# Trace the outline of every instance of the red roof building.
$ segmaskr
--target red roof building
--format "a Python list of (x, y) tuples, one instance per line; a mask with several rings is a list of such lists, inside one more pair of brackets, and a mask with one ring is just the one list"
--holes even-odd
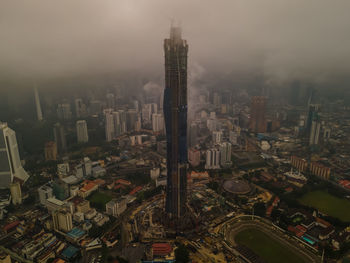
[(165, 256), (171, 253), (172, 252), (172, 248), (170, 244), (166, 243), (154, 243), (152, 246), (153, 255), (156, 256)]

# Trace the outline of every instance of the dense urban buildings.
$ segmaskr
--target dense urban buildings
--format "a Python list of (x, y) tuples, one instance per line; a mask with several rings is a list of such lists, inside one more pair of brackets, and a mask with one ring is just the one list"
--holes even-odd
[(187, 60), (188, 46), (186, 40), (181, 39), (181, 28), (172, 26), (170, 30), (170, 38), (164, 40), (165, 66), (165, 79), (164, 102), (163, 106), (164, 112), (167, 141), (167, 173), (166, 210), (172, 217), (179, 217), (184, 214), (186, 200), (187, 162), (187, 72)]
[[(323, 23), (318, 18), (326, 5), (318, 4), (316, 13), (313, 4), (270, 5), (268, 0), (254, 13), (250, 4), (244, 8), (242, 0), (224, 4), (212, 3), (210, 10), (205, 0), (201, 0), (200, 7), (187, 1), (181, 12), (181, 1), (176, 1), (166, 10), (168, 4), (154, 5), (154, 1), (147, 1), (147, 7), (133, 4), (120, 5), (118, 1), (110, 1), (111, 12), (106, 12), (104, 4), (92, 9), (90, 1), (68, 13), (63, 0), (48, 11), (40, 3), (24, 5), (4, 4), (5, 15), (1, 17), (0, 30), (7, 36), (0, 46), (0, 54), (4, 55), (0, 64), (0, 263), (22, 262), (55, 263), (83, 262), (100, 263), (129, 262), (141, 263), (154, 262), (235, 262), (239, 263), (266, 262), (298, 263), (303, 262), (349, 262), (350, 256), (350, 95), (347, 89), (346, 35), (347, 7), (336, 18), (331, 16), (339, 5), (329, 4), (327, 18)], [(186, 40), (182, 38), (181, 28), (172, 24), (169, 35), (160, 47), (161, 37), (166, 29), (162, 16), (180, 12), (184, 19)], [(282, 45), (268, 34), (269, 22), (276, 26), (272, 32), (287, 43)], [(327, 45), (315, 38), (319, 32), (322, 39), (327, 34), (335, 45)], [(298, 11), (298, 20), (287, 23), (289, 17), (280, 14), (293, 14)], [(232, 17), (233, 7), (240, 11), (250, 11)], [(24, 34), (18, 29), (30, 27), (32, 34)], [(311, 28), (315, 34), (305, 34), (299, 31)], [(152, 11), (152, 24), (144, 16)], [(191, 42), (191, 54), (189, 58), (187, 40)]]

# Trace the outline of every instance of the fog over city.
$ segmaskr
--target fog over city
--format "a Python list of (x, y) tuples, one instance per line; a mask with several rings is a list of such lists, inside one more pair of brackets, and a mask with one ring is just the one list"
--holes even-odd
[(26, 1), (0, 0), (0, 74), (5, 79), (36, 79), (91, 74), (100, 74), (131, 71), (145, 72), (161, 76), (163, 72), (163, 39), (167, 37), (171, 21), (182, 26), (184, 38), (190, 43), (189, 58), (190, 72), (192, 65), (198, 65), (208, 72), (219, 72), (225, 74), (233, 71), (244, 72), (261, 72), (268, 83), (283, 83), (289, 80), (297, 79), (319, 83), (337, 80), (347, 74), (350, 66), (350, 55), (348, 51), (350, 44), (350, 20), (348, 16), (350, 2), (345, 0), (333, 1), (316, 0), (306, 1), (301, 0), (289, 1), (267, 0), (262, 1), (228, 0), (217, 1), (201, 0), (160, 1), (156, 0), (123, 0), (113, 1), (69, 0), (55, 1), (40, 0)]

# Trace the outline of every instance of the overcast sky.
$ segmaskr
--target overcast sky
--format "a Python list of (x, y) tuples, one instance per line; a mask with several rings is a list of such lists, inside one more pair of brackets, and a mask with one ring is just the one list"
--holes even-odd
[(0, 72), (19, 74), (39, 78), (43, 76), (60, 76), (93, 72), (101, 73), (122, 70), (153, 70), (162, 74), (163, 66), (163, 39), (168, 36), (171, 18), (180, 21), (183, 29), (183, 38), (188, 39), (190, 63), (199, 65), (208, 71), (212, 69), (228, 72), (238, 68), (247, 69), (261, 69), (266, 76), (275, 79), (301, 78), (323, 80), (335, 74), (348, 74), (350, 66), (350, 0), (191, 0), (0, 0)]

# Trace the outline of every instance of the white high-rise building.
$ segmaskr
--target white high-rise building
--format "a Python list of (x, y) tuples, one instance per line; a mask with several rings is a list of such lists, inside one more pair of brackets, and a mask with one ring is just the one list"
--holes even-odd
[(36, 86), (34, 87), (35, 99), (36, 106), (37, 118), (40, 122), (41, 120), (42, 122), (43, 118), (41, 107), (40, 100), (37, 88)]
[(218, 149), (214, 148), (206, 151), (206, 160), (205, 169), (219, 169), (220, 167), (220, 152)]
[(152, 130), (155, 132), (159, 132), (164, 131), (164, 118), (162, 114), (161, 114), (156, 113), (152, 114)]
[(111, 109), (106, 109), (105, 111), (104, 109), (105, 117), (105, 126), (106, 140), (109, 142), (113, 140), (115, 136), (115, 134), (114, 119), (113, 114)]
[(14, 177), (18, 178), (20, 181), (25, 182), (29, 177), (29, 176), (22, 166), (19, 154), (16, 136), (15, 132), (7, 126), (7, 123), (0, 123), (0, 188), (9, 188), (11, 183), (13, 182)]
[(232, 165), (231, 158), (232, 152), (231, 148), (231, 144), (227, 142), (225, 142), (220, 144), (220, 162), (221, 166), (226, 167), (228, 167)]
[(84, 143), (88, 142), (88, 135), (87, 124), (85, 120), (78, 120), (76, 123), (77, 137), (78, 143)]

